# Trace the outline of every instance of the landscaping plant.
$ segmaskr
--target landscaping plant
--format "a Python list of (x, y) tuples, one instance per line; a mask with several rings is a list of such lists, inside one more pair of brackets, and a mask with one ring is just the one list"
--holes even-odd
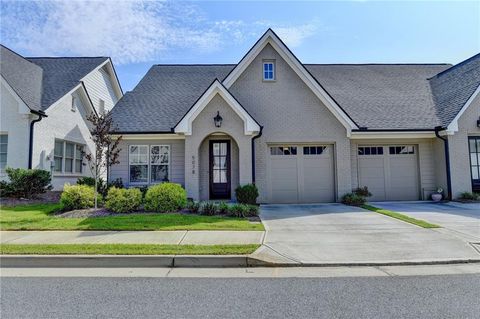
[(359, 196), (366, 197), (371, 197), (372, 195), (369, 191), (367, 186), (363, 186), (365, 187), (359, 187), (353, 190), (353, 193)]
[(125, 213), (137, 210), (142, 202), (142, 194), (140, 190), (136, 188), (132, 188), (128, 189), (121, 188), (111, 187), (108, 191), (105, 203), (106, 208), (114, 212), (119, 213)]
[(479, 194), (476, 193), (464, 192), (460, 194), (459, 199), (464, 200), (473, 200), (471, 201), (479, 200), (480, 198)]
[(242, 204), (246, 204), (255, 205), (257, 199), (259, 195), (258, 190), (255, 184), (247, 184), (242, 186), (238, 186), (235, 191), (236, 195), (237, 201)]
[(228, 214), (229, 216), (241, 218), (257, 216), (259, 211), (258, 206), (254, 205), (240, 204), (234, 204), (229, 207)]
[(60, 201), (63, 210), (69, 210), (82, 209), (94, 207), (95, 203), (95, 193), (94, 188), (86, 185), (72, 185), (66, 184), (63, 191), (61, 195)]
[(194, 214), (198, 214), (200, 211), (201, 207), (201, 203), (196, 201), (194, 201), (190, 199), (190, 200), (187, 201), (187, 203), (186, 207), (190, 212)]
[(160, 184), (149, 187), (145, 196), (145, 209), (149, 211), (164, 212), (175, 212), (185, 207), (187, 203), (187, 194), (185, 190), (178, 184), (168, 182)]
[(11, 196), (19, 198), (32, 198), (54, 188), (50, 185), (51, 181), (51, 174), (47, 171), (38, 169), (6, 168), (6, 172), (9, 180), (9, 182), (2, 182), (1, 186), (2, 190), (2, 196)]
[(354, 193), (347, 193), (341, 198), (341, 202), (344, 204), (352, 206), (360, 206), (364, 205), (366, 201), (365, 197), (358, 195)]
[(220, 214), (227, 214), (229, 209), (229, 205), (228, 204), (224, 202), (220, 202), (217, 207), (217, 212)]
[(200, 212), (201, 215), (212, 216), (216, 214), (217, 210), (217, 206), (215, 203), (207, 201), (202, 204)]

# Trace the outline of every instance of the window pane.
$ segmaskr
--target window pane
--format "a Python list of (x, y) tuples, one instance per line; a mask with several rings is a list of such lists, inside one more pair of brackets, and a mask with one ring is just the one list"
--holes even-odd
[(8, 143), (8, 135), (4, 134), (2, 135), (0, 135), (0, 143)]
[(309, 150), (310, 152), (310, 148), (308, 147), (304, 147), (303, 150), (303, 154), (305, 155), (309, 155), (310, 154)]
[(63, 145), (64, 145), (63, 141), (56, 141), (55, 144), (54, 151), (54, 155), (57, 156), (63, 157)]
[(216, 156), (214, 156), (213, 159), (213, 169), (220, 169), (220, 157)]
[(479, 179), (479, 167), (477, 166), (473, 166), (471, 167), (472, 175), (472, 179)]
[(383, 147), (378, 147), (377, 150), (377, 154), (382, 155), (383, 155)]
[(55, 171), (58, 172), (62, 172), (62, 158), (56, 157), (54, 158), (55, 164)]
[(227, 182), (227, 178), (226, 176), (227, 172), (224, 170), (219, 171), (220, 173), (220, 179), (221, 183), (225, 183)]
[(138, 147), (136, 146), (130, 146), (130, 154), (136, 154), (138, 151)]
[(77, 160), (79, 159), (75, 160), (75, 172), (77, 173), (81, 173), (82, 171), (82, 160)]
[(220, 143), (220, 155), (227, 155), (227, 143)]
[(76, 155), (75, 153), (76, 159), (82, 159), (83, 157), (83, 146), (80, 145), (76, 145)]
[(66, 143), (65, 156), (69, 158), (73, 158), (74, 156), (74, 144), (70, 143)]
[(479, 165), (478, 162), (477, 155), (476, 153), (472, 153), (470, 154), (471, 160), (471, 165)]
[(166, 182), (169, 180), (168, 171), (168, 165), (153, 165), (151, 168), (151, 182)]
[(219, 172), (221, 171), (217, 170), (213, 170), (213, 182), (215, 183), (219, 183), (221, 182), (220, 178), (220, 174)]
[(170, 147), (168, 146), (162, 146), (160, 149), (160, 162), (163, 164), (169, 164), (169, 159)]
[(73, 159), (65, 159), (65, 172), (73, 172)]
[(359, 147), (358, 150), (358, 155), (363, 155), (364, 153), (364, 148), (363, 147)]
[(220, 155), (220, 144), (218, 143), (213, 143), (213, 155)]
[(130, 181), (133, 182), (148, 182), (148, 165), (130, 165)]
[(0, 153), (0, 168), (2, 168), (2, 169), (6, 167), (7, 158), (7, 154), (6, 153), (2, 153), (1, 155)]
[(1, 143), (0, 146), (0, 152), (5, 153), (6, 153), (8, 148), (8, 144), (6, 143)]
[[(471, 153), (477, 152), (476, 151), (476, 139), (471, 138), (469, 141), (469, 149)], [(478, 140), (479, 142), (480, 144), (480, 139)]]

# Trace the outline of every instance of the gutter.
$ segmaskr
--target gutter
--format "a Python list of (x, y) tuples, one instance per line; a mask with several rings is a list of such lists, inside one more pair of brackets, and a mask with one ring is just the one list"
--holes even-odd
[(452, 199), (451, 175), (450, 166), (450, 165), (449, 144), (448, 139), (441, 136), (439, 134), (440, 131), (444, 131), (447, 129), (438, 125), (436, 128), (435, 126), (435, 133), (436, 137), (440, 139), (444, 142), (444, 146), (446, 162), (446, 167), (447, 187), (447, 199), (450, 200)]
[(32, 169), (33, 146), (34, 132), (34, 124), (42, 120), (43, 117), (48, 117), (44, 112), (31, 110), (31, 113), (35, 114), (39, 116), (37, 119), (31, 121), (30, 126), (29, 146), (28, 166), (28, 169)]
[(252, 163), (252, 184), (255, 184), (256, 180), (255, 161), (255, 140), (262, 136), (263, 130), (263, 126), (260, 126), (260, 130), (258, 134), (256, 136), (252, 137), (251, 142)]

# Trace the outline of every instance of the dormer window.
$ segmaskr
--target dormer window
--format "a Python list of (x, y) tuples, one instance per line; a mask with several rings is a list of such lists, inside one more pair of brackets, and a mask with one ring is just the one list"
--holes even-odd
[(275, 79), (275, 61), (264, 61), (263, 64), (263, 80), (266, 81), (274, 81)]

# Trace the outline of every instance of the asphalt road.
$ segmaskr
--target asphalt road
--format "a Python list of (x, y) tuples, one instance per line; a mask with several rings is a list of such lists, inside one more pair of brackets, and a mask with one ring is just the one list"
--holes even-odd
[(480, 318), (480, 275), (443, 275), (437, 276), (328, 278), (121, 278), (64, 278), (53, 277), (49, 278), (33, 277), (21, 278), (1, 277), (1, 318), (64, 318), (271, 318)]

